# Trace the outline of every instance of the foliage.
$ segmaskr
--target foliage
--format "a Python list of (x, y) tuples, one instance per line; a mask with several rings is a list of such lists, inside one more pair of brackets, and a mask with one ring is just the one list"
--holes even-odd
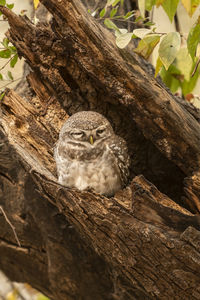
[(39, 0), (33, 0), (34, 7), (36, 10), (39, 4)]
[(7, 294), (6, 299), (7, 300), (17, 300), (17, 299), (19, 295), (19, 293), (17, 289), (15, 287), (12, 291)]
[[(6, 295), (6, 299), (4, 300), (12, 300), (25, 299), (23, 295), (22, 294), (22, 290), (20, 293), (20, 290), (13, 286), (13, 289)], [(49, 298), (42, 294), (31, 288), (32, 289), (32, 293), (31, 291), (29, 292), (27, 288), (25, 293), (30, 294), (30, 298), (32, 299), (39, 300), (50, 300)], [(34, 294), (33, 292), (34, 290)]]
[[(170, 21), (172, 22), (176, 13), (179, 2), (183, 4), (189, 16), (192, 16), (200, 4), (200, 0), (138, 0), (138, 6), (140, 14), (138, 16), (138, 11), (129, 11), (124, 15), (119, 15), (120, 8), (124, 5), (124, 0), (107, 0), (106, 5), (98, 12), (99, 18), (107, 28), (114, 30), (116, 38), (116, 45), (121, 49), (125, 48), (134, 38), (138, 41), (137, 46), (133, 51), (146, 59), (148, 59), (157, 45), (159, 46), (157, 62), (155, 68), (155, 78), (159, 74), (167, 86), (174, 92), (181, 88), (182, 95), (185, 96), (193, 91), (199, 76), (199, 69), (200, 59), (197, 58), (197, 51), (200, 40), (200, 16), (194, 25), (190, 30), (184, 46), (184, 39), (179, 32), (162, 33), (156, 32), (156, 25), (148, 19), (145, 15), (156, 7), (162, 6), (168, 16)], [(14, 68), (18, 60), (18, 56), (16, 48), (12, 45), (6, 37), (1, 43), (2, 47), (0, 50), (0, 58), (6, 59), (6, 63), (0, 68), (0, 72), (9, 64), (10, 68)], [(10, 82), (4, 86), (14, 81), (12, 73), (10, 70), (6, 74), (0, 73), (0, 80), (6, 80)], [(116, 25), (117, 20), (117, 24), (125, 22), (134, 24), (136, 28), (130, 32), (122, 26)], [(6, 0), (0, 0), (0, 5), (6, 6), (7, 8), (12, 9), (14, 5), (6, 3)], [(40, 0), (33, 0), (34, 9), (37, 9)], [(98, 9), (94, 12), (89, 11), (93, 16), (97, 14)], [(4, 96), (1, 93), (0, 100)]]
[[(138, 17), (138, 11), (130, 11), (123, 15), (117, 14), (123, 4), (123, 1), (117, 0), (108, 0), (105, 6), (99, 13), (99, 19), (103, 21), (105, 26), (115, 32), (116, 40), (116, 45), (121, 49), (125, 48), (130, 43), (132, 39), (137, 39), (138, 42), (134, 52), (147, 59), (149, 58), (157, 45), (159, 45), (157, 62), (155, 68), (155, 77), (159, 74), (167, 86), (174, 92), (181, 88), (182, 95), (185, 96), (193, 91), (199, 76), (199, 67), (200, 59), (197, 58), (197, 49), (200, 42), (200, 16), (189, 32), (186, 42), (182, 35), (178, 32), (162, 33), (156, 32), (156, 28), (155, 24), (145, 17), (146, 11), (151, 12), (156, 7), (162, 6), (162, 7), (168, 16), (170, 21), (172, 22), (176, 13), (179, 2), (182, 3), (190, 17), (192, 16), (200, 4), (200, 0), (138, 0), (138, 6), (140, 13)], [(121, 22), (130, 22), (137, 27), (142, 25), (142, 28), (137, 28), (130, 32), (126, 29), (115, 25)], [(94, 16), (97, 12), (90, 12)]]
[[(4, 37), (2, 41), (0, 43), (1, 43), (0, 54), (0, 58), (4, 59), (6, 60), (5, 65), (4, 63), (2, 67), (0, 67), (0, 71), (2, 71), (9, 63), (10, 68), (14, 68), (18, 60), (18, 54), (16, 48), (12, 45), (8, 39), (9, 38)], [(13, 75), (11, 71), (9, 70), (8, 69), (7, 74), (3, 73), (0, 72), (0, 80), (5, 80), (9, 82), (6, 86), (14, 81)], [(0, 0), (0, 5), (5, 6), (10, 9), (13, 9), (14, 5), (15, 4), (10, 4), (6, 3), (6, 0)], [(0, 100), (2, 99), (5, 93), (3, 91), (0, 95)], [(0, 16), (4, 17), (2, 18), (4, 19), (0, 21), (6, 21), (6, 19), (2, 14), (0, 11)]]
[(36, 300), (51, 300), (49, 298), (44, 295), (40, 293), (39, 293)]
[[(9, 69), (6, 74), (1, 72), (9, 63), (10, 68), (14, 68), (18, 60), (18, 56), (17, 49), (11, 44), (9, 40), (6, 37), (0, 42), (2, 46), (0, 49), (0, 58), (5, 59), (6, 61), (0, 69), (0, 80), (8, 81), (8, 83), (1, 87), (2, 90), (0, 94), (0, 100), (2, 99), (5, 93), (4, 93), (3, 89), (12, 83), (22, 78), (14, 79), (12, 72)], [(10, 9), (13, 9), (14, 5), (15, 4), (9, 4), (4, 0), (0, 0), (0, 5), (4, 6)], [(37, 8), (40, 2), (39, 0), (33, 0), (34, 9), (38, 9)], [(1, 20), (0, 21), (7, 21), (6, 17), (2, 15), (1, 11), (0, 13), (0, 17), (1, 15), (3, 19)], [(27, 11), (22, 9), (21, 14), (22, 16)]]

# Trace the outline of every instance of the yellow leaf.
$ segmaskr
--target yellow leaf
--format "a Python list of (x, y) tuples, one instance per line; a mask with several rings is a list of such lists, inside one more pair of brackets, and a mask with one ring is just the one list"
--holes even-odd
[(155, 47), (158, 43), (160, 40), (160, 36), (155, 34), (156, 35), (151, 34), (153, 35), (148, 35), (143, 38), (138, 44), (137, 48), (134, 49), (134, 53), (135, 52), (146, 59), (148, 59)]
[(185, 8), (190, 17), (193, 15), (196, 9), (199, 5), (200, 4), (200, 0), (181, 0), (183, 5)]
[(182, 0), (182, 3), (189, 15), (191, 4), (191, 0)]
[(6, 297), (6, 300), (17, 300), (18, 292), (16, 289), (13, 289), (13, 291), (9, 292)]
[(39, 4), (39, 0), (33, 0), (35, 10), (36, 8), (37, 10), (37, 8)]
[(158, 6), (163, 5), (161, 4), (165, 1), (163, 0), (156, 0), (156, 7), (160, 7)]
[(155, 73), (154, 77), (156, 78), (159, 72), (163, 65), (163, 64), (159, 56), (158, 57), (156, 64)]

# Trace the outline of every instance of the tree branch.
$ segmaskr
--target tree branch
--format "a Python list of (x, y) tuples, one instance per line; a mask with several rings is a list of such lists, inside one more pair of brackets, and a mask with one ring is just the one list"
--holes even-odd
[[(27, 78), (34, 95), (29, 102), (8, 89), (1, 103), (0, 118), (0, 168), (0, 185), (1, 205), (15, 228), (22, 247), (17, 247), (13, 234), (4, 218), (0, 218), (0, 268), (14, 280), (27, 281), (53, 299), (142, 299), (183, 298), (199, 299), (200, 267), (199, 250), (199, 218), (177, 204), (173, 200), (180, 200), (185, 176), (186, 199), (194, 211), (199, 209), (199, 194), (200, 188), (198, 181), (200, 142), (198, 121), (154, 79), (147, 72), (141, 60), (127, 50), (120, 50), (116, 48), (112, 35), (88, 15), (79, 1), (70, 1), (42, 0), (42, 2), (53, 15), (52, 26), (42, 25), (34, 26), (27, 18), (18, 16), (4, 7), (0, 9), (8, 18), (10, 29), (7, 34), (9, 38), (31, 66), (32, 72)], [(58, 137), (58, 133), (63, 123), (70, 114), (86, 109), (102, 112), (112, 123), (116, 132), (127, 140), (132, 161), (130, 184), (126, 189), (117, 193), (114, 198), (107, 198), (87, 191), (83, 192), (65, 188), (57, 184), (53, 147)], [(158, 190), (155, 185), (146, 180), (146, 176), (163, 189), (172, 199)]]

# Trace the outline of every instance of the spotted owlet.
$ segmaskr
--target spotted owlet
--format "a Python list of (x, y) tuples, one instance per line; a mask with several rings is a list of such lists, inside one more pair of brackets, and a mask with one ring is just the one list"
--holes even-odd
[(115, 134), (111, 125), (107, 119), (101, 114), (91, 111), (82, 111), (71, 116), (64, 124), (60, 132), (58, 141), (55, 148), (54, 155), (57, 164), (58, 182), (63, 185), (69, 187), (74, 187), (80, 190), (92, 189), (96, 192), (108, 196), (112, 196), (117, 191), (124, 187), (127, 182), (129, 174), (129, 158), (126, 143), (123, 139)]

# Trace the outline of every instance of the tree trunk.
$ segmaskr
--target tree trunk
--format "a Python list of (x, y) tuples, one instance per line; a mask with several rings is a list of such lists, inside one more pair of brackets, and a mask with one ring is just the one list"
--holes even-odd
[[(0, 9), (8, 18), (10, 29), (7, 36), (17, 48), (20, 55), (24, 56), (32, 70), (27, 78), (33, 97), (24, 98), (8, 89), (0, 106), (0, 197), (1, 201), (0, 230), (0, 268), (13, 280), (27, 282), (53, 299), (143, 299), (200, 299), (200, 217), (194, 213), (198, 214), (200, 210), (200, 137), (199, 112), (191, 105), (173, 97), (148, 71), (148, 65), (128, 50), (119, 50), (115, 45), (113, 36), (86, 12), (79, 0), (41, 0), (53, 16), (50, 26), (40, 23), (36, 27), (25, 17), (18, 16), (4, 7)], [(127, 188), (117, 193), (112, 199), (87, 191), (82, 192), (60, 186), (56, 181), (55, 162), (53, 158), (53, 147), (63, 123), (69, 115), (82, 110), (93, 110), (102, 113), (111, 121), (116, 133), (126, 139), (131, 157), (131, 172), (130, 183)]]

